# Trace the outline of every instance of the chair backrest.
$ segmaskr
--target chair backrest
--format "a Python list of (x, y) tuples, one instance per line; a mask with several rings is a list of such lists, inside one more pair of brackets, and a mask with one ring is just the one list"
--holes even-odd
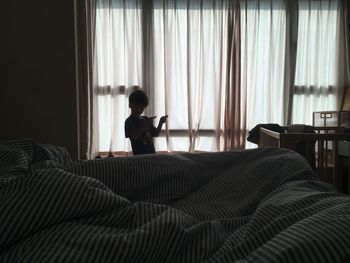
[[(316, 164), (315, 155), (316, 153), (315, 148), (316, 140), (309, 141), (305, 141), (302, 137), (300, 137), (300, 141), (296, 141), (294, 146), (295, 148), (294, 150), (300, 154), (305, 157), (314, 171), (316, 168)], [(299, 124), (294, 124), (296, 125), (291, 125), (286, 127), (286, 132), (289, 134), (300, 134), (304, 133), (311, 134), (316, 134), (315, 127), (309, 125)]]

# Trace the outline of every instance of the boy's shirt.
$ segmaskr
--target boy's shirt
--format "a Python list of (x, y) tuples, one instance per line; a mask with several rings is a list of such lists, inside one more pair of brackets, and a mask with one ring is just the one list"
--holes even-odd
[(135, 140), (130, 138), (131, 134), (133, 130), (140, 128), (143, 122), (143, 121), (148, 118), (145, 116), (135, 117), (131, 115), (126, 119), (125, 124), (125, 137), (130, 139), (133, 153), (134, 155), (143, 154), (150, 154), (155, 153), (155, 149), (153, 141), (153, 136), (155, 135), (156, 129), (154, 126), (152, 126), (144, 132), (140, 138)]

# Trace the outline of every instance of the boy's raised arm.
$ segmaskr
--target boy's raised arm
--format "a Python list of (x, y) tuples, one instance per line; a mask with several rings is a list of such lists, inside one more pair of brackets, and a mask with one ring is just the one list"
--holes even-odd
[(164, 115), (166, 116), (162, 116), (159, 121), (159, 123), (156, 129), (155, 137), (158, 137), (162, 128), (162, 126), (166, 121), (168, 117), (168, 115)]

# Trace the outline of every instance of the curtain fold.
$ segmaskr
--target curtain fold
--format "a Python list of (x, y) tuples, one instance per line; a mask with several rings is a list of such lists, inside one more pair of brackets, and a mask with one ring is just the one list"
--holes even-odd
[(221, 97), (225, 98), (222, 114), (224, 117), (224, 124), (220, 129), (223, 135), (222, 142), (223, 146), (218, 149), (224, 150), (241, 149), (245, 148), (246, 130), (246, 93), (244, 89), (241, 89), (241, 33), (240, 12), (239, 1), (231, 3), (229, 11), (228, 28), (228, 41), (227, 62), (226, 68), (223, 70), (228, 72), (225, 88), (225, 91)]
[(338, 16), (337, 26), (339, 27), (339, 33), (337, 39), (338, 46), (337, 53), (337, 61), (338, 65), (337, 76), (337, 87), (338, 91), (337, 102), (337, 109), (340, 110), (342, 109), (343, 97), (347, 88), (350, 88), (350, 77), (349, 70), (350, 66), (349, 55), (349, 28), (348, 7), (349, 3), (345, 0), (340, 0), (339, 6), (337, 11), (339, 15)]
[(95, 0), (75, 0), (75, 25), (76, 47), (76, 61), (77, 85), (78, 137), (79, 155), (79, 159), (92, 158), (97, 154), (98, 148), (97, 142), (98, 132), (95, 128), (97, 124), (96, 99), (95, 91), (96, 83), (95, 45), (95, 34), (96, 2)]
[(292, 115), (293, 95), (295, 74), (296, 64), (297, 40), (298, 18), (298, 1), (286, 1), (286, 32), (287, 30), (286, 39), (286, 46), (285, 73), (284, 97), (284, 116), (282, 125), (290, 125), (292, 121)]
[(154, 107), (155, 103), (154, 98), (154, 93), (153, 89), (154, 85), (154, 60), (153, 27), (154, 29), (153, 22), (153, 1), (144, 1), (142, 5), (142, 55), (142, 82), (141, 86), (149, 96), (149, 107), (146, 108), (146, 114), (151, 116), (155, 112)]
[(348, 0), (342, 0), (341, 5), (341, 20), (340, 22), (342, 26), (342, 34), (340, 34), (344, 37), (343, 41), (344, 45), (343, 49), (344, 53), (339, 56), (344, 58), (344, 65), (343, 63), (344, 71), (344, 88), (350, 88), (350, 19), (349, 12), (350, 4)]

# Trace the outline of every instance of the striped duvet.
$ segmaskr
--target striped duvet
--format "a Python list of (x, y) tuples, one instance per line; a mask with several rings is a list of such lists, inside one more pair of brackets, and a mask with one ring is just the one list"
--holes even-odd
[(111, 158), (86, 161), (71, 161), (69, 156), (63, 148), (35, 143), (29, 140), (0, 143), (0, 262), (305, 262), (350, 262), (350, 197), (336, 192), (333, 187), (320, 181), (300, 155), (284, 149), (260, 149), (214, 153), (162, 155), (152, 155), (121, 158)]

